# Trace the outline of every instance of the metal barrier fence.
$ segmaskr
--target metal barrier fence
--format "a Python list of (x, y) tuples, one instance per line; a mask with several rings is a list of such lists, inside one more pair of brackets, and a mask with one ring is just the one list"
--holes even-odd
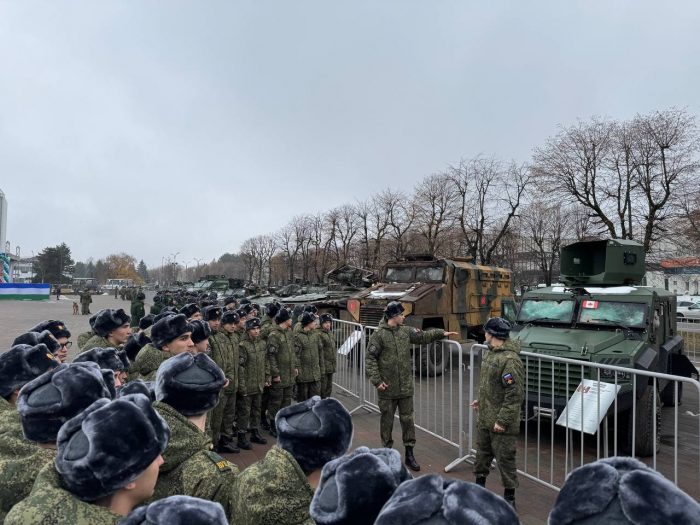
[(690, 360), (697, 364), (700, 364), (700, 318), (692, 318), (685, 317), (681, 318), (677, 318), (677, 330), (679, 335), (683, 337), (684, 341), (684, 349)]
[(363, 328), (360, 324), (334, 319), (332, 325), (332, 330), (335, 335), (337, 350), (336, 372), (334, 376), (334, 385), (340, 390), (342, 394), (361, 400), (361, 384), (359, 370), (359, 356), (363, 353), (362, 350), (364, 344), (362, 340)]

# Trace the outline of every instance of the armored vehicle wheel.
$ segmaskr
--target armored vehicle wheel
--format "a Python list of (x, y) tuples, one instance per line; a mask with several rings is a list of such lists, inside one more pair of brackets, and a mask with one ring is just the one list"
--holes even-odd
[[(637, 400), (635, 410), (636, 414), (634, 424), (632, 418), (632, 408), (623, 417), (621, 434), (625, 440), (622, 451), (632, 454), (632, 440), (634, 434), (634, 452), (637, 457), (648, 457), (659, 451), (660, 439), (660, 428), (661, 404), (659, 395), (652, 386), (648, 385), (643, 395)], [(656, 411), (654, 411), (654, 403), (656, 399)]]
[(415, 363), (415, 375), (423, 377), (434, 377), (441, 376), (444, 371), (444, 352), (441, 343), (433, 343), (429, 345), (424, 345), (420, 347), (420, 351), (415, 353), (414, 357)]

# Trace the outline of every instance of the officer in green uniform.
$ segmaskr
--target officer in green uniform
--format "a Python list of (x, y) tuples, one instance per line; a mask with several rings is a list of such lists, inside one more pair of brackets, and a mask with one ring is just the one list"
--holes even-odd
[(478, 398), (469, 405), (478, 411), (477, 424), (477, 452), (474, 468), (477, 484), (485, 486), (491, 463), (495, 456), (500, 471), (506, 501), (515, 507), (515, 491), (518, 486), (516, 459), (516, 448), (517, 438), (520, 431), (520, 413), (525, 394), (525, 376), (524, 367), (519, 355), (520, 349), (519, 343), (509, 338), (511, 326), (507, 320), (500, 318), (490, 318), (484, 326), (486, 342), (489, 348), (482, 362)]
[[(266, 313), (261, 320), (261, 339), (267, 344), (268, 335), (275, 325), (274, 319), (281, 307), (281, 303), (274, 301), (267, 304), (265, 308)], [(271, 386), (266, 386), (263, 390), (261, 405), (261, 427), (267, 431), (271, 431), (270, 419), (269, 421), (268, 416), (270, 397), (270, 392)], [(272, 418), (272, 422), (274, 422), (274, 418)]]
[(381, 414), (380, 423), (380, 433), (383, 446), (391, 448), (393, 444), (392, 433), (395, 412), (398, 408), (405, 454), (405, 464), (414, 471), (419, 471), (420, 467), (414, 458), (415, 434), (413, 402), (414, 384), (412, 345), (429, 344), (457, 333), (435, 328), (425, 331), (404, 325), (403, 306), (398, 302), (389, 302), (384, 311), (384, 317), (369, 341), (366, 354), (367, 375), (378, 391), (378, 403)]
[(291, 329), (292, 321), (290, 313), (286, 308), (281, 308), (277, 313), (274, 319), (274, 326), (269, 332), (267, 343), (267, 353), (269, 362), (271, 379), (270, 398), (268, 409), (271, 423), (269, 431), (272, 436), (277, 438), (277, 430), (275, 424), (275, 419), (277, 412), (291, 404), (292, 391), (298, 372), (298, 358), (294, 345), (294, 337)]
[(152, 342), (143, 347), (138, 353), (135, 360), (130, 369), (130, 380), (154, 381), (159, 365), (171, 356), (186, 352), (194, 353), (194, 344), (191, 338), (192, 328), (182, 313), (177, 315), (169, 315), (161, 319), (152, 326), (151, 335)]
[(301, 329), (294, 334), (295, 340), (295, 350), (297, 354), (299, 373), (297, 377), (297, 401), (303, 401), (314, 396), (320, 395), (321, 377), (321, 361), (322, 357), (321, 348), (321, 343), (315, 331), (317, 320), (316, 316), (311, 312), (304, 312), (299, 323)]
[(227, 380), (221, 368), (205, 354), (182, 353), (168, 360), (158, 369), (155, 382), (156, 400), (153, 406), (168, 424), (171, 433), (169, 443), (163, 454), (164, 463), (161, 467), (153, 498), (155, 500), (178, 494), (196, 497), (221, 503), (230, 522), (235, 522), (233, 511), (233, 489), (238, 471), (237, 467), (210, 449), (211, 442), (205, 428), (207, 414), (216, 404)]
[(92, 301), (91, 295), (89, 291), (85, 290), (80, 293), (81, 313), (83, 315), (87, 315), (91, 314), (89, 306)]
[[(251, 443), (266, 444), (267, 440), (260, 435), (258, 427), (260, 421), (261, 399), (264, 386), (270, 385), (270, 373), (265, 344), (260, 337), (260, 321), (257, 317), (246, 321), (246, 334), (239, 344), (239, 373), (237, 407), (238, 427), (238, 447), (247, 450), (251, 449)], [(247, 431), (251, 433), (250, 440), (248, 440)]]
[(145, 295), (143, 292), (139, 292), (135, 295), (135, 299), (131, 303), (131, 328), (138, 327), (141, 319), (145, 316), (145, 307), (144, 305)]
[(80, 352), (84, 352), (96, 347), (103, 348), (111, 347), (118, 348), (125, 344), (131, 332), (130, 325), (131, 318), (127, 315), (123, 309), (103, 309), (98, 312), (92, 325), (92, 329), (95, 334), (80, 348)]
[(336, 370), (336, 355), (337, 353), (331, 329), (332, 325), (332, 315), (327, 313), (320, 316), (320, 325), (317, 330), (317, 334), (321, 342), (323, 367), (321, 383), (321, 391), (320, 396), (324, 399), (330, 397), (332, 393), (333, 376)]

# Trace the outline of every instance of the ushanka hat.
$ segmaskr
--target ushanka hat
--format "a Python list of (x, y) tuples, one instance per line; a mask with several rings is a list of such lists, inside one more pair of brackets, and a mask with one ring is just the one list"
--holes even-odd
[(130, 335), (127, 341), (123, 346), (123, 350), (131, 361), (135, 360), (136, 357), (140, 350), (149, 343), (152, 341), (144, 332), (138, 332), (140, 333)]
[[(98, 399), (111, 399), (112, 394), (106, 384), (100, 367), (91, 361), (82, 363), (63, 364), (29, 382), (21, 389), (17, 403), (17, 408), (21, 418), (22, 427), (27, 440), (42, 443), (54, 443), (60, 428), (64, 423), (89, 406)], [(112, 389), (114, 380), (112, 374)]]
[(278, 312), (274, 318), (275, 323), (280, 324), (281, 324), (291, 319), (291, 315), (288, 309), (284, 308), (281, 308)]
[(179, 313), (184, 314), (186, 318), (190, 318), (195, 314), (200, 312), (200, 308), (197, 304), (193, 303), (188, 303), (180, 309)]
[(252, 318), (247, 320), (246, 321), (245, 326), (245, 330), (247, 331), (253, 329), (262, 327), (261, 326), (261, 322), (259, 318), (255, 317)]
[(322, 324), (326, 322), (332, 322), (333, 320), (333, 318), (331, 314), (329, 313), (325, 313), (321, 315), (319, 319), (319, 323)]
[(140, 330), (144, 330), (146, 329), (153, 324), (155, 316), (156, 315), (150, 314), (148, 314), (141, 318), (139, 322), (139, 328)]
[(112, 494), (138, 478), (146, 469), (166, 448), (170, 434), (169, 426), (152, 407), (150, 399), (143, 395), (137, 394), (120, 397), (112, 401), (101, 399), (64, 424), (58, 434), (55, 465), (62, 486), (83, 501), (94, 501)]
[(187, 332), (192, 332), (192, 326), (188, 323), (185, 314), (179, 314), (177, 315), (171, 315), (163, 318), (157, 322), (152, 326), (151, 333), (152, 344), (158, 349), (162, 349), (162, 347)]
[(236, 311), (228, 310), (222, 313), (221, 322), (222, 325), (227, 324), (237, 324), (240, 320), (240, 316)]
[(221, 307), (217, 305), (211, 305), (203, 308), (203, 319), (206, 321), (212, 321), (219, 320), (221, 317), (223, 312)]
[(190, 321), (190, 325), (192, 328), (192, 333), (191, 337), (194, 344), (198, 344), (199, 342), (203, 341), (208, 338), (211, 334), (211, 329), (207, 321), (200, 320)]
[(431, 474), (407, 481), (400, 485), (382, 509), (374, 524), (379, 525), (415, 525), (429, 523), (433, 525), (519, 525), (520, 521), (514, 509), (501, 497), (476, 484), (458, 480), (444, 478), (436, 474)]
[(102, 368), (117, 371), (128, 371), (129, 367), (129, 361), (124, 350), (118, 350), (112, 347), (104, 348), (95, 347), (85, 352), (79, 354), (73, 359), (72, 363), (87, 362), (95, 362)]
[(47, 329), (55, 338), (71, 338), (71, 333), (67, 328), (64, 322), (59, 320), (48, 320), (40, 323), (28, 331), (33, 332), (42, 332)]
[(390, 448), (370, 449), (366, 447), (359, 447), (350, 454), (342, 456), (327, 463), (323, 468), (321, 479), (310, 506), (310, 515), (318, 525), (372, 525), (383, 506), (401, 483), (411, 478), (398, 451)]
[(93, 331), (98, 335), (102, 337), (106, 337), (111, 332), (118, 329), (123, 326), (130, 323), (131, 319), (129, 315), (127, 315), (123, 309), (103, 309), (97, 313), (93, 327)]
[(152, 381), (132, 380), (120, 387), (115, 397), (122, 397), (133, 394), (140, 394), (144, 395), (153, 401), (155, 401), (155, 383)]
[(548, 525), (612, 525), (681, 524), (700, 523), (700, 504), (659, 473), (634, 458), (628, 457), (610, 457), (579, 467), (571, 472), (558, 495), (548, 520)]
[(51, 353), (55, 354), (60, 350), (61, 346), (51, 332), (47, 330), (40, 332), (31, 331), (21, 335), (14, 340), (12, 344), (13, 347), (20, 344), (34, 346), (40, 344), (44, 344)]
[(312, 323), (316, 320), (316, 316), (314, 313), (305, 311), (302, 315), (300, 320), (301, 324), (302, 327), (306, 327), (308, 325)]
[(340, 402), (332, 398), (322, 399), (317, 395), (312, 398), (285, 408), (278, 412), (275, 420), (278, 433), (278, 445), (292, 455), (305, 473), (309, 473), (324, 466), (328, 462), (345, 454), (351, 444), (353, 432), (353, 424), (350, 414)]
[(162, 319), (169, 316), (176, 315), (180, 312), (174, 307), (166, 307), (157, 315), (154, 318), (154, 324), (155, 324)]
[(27, 383), (49, 370), (53, 369), (60, 364), (56, 357), (51, 353), (46, 345), (40, 344), (33, 346), (21, 344), (13, 347), (0, 355), (0, 396), (7, 398), (16, 390), (18, 390)]
[(266, 307), (266, 313), (270, 318), (274, 318), (277, 314), (281, 308), (281, 304), (277, 301), (273, 301), (273, 302), (267, 304)]
[(203, 499), (180, 495), (176, 495), (159, 500), (133, 510), (128, 516), (120, 521), (118, 525), (225, 525), (229, 524), (221, 504)]
[(220, 393), (226, 381), (223, 371), (214, 361), (205, 354), (201, 353), (194, 355), (186, 352), (177, 355), (163, 362), (158, 369), (155, 384), (156, 400), (170, 405), (183, 415), (188, 416), (197, 416), (203, 414), (216, 406), (219, 400)]

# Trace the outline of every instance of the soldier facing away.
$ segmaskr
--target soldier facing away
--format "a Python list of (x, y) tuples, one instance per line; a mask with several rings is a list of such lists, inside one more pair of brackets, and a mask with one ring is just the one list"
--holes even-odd
[(519, 355), (520, 349), (519, 343), (509, 338), (511, 327), (509, 322), (501, 318), (490, 318), (484, 326), (486, 340), (489, 350), (482, 362), (478, 398), (469, 405), (478, 411), (477, 424), (477, 452), (474, 468), (477, 484), (484, 486), (489, 473), (492, 460), (496, 458), (505, 492), (504, 497), (511, 505), (515, 506), (515, 491), (518, 486), (516, 459), (516, 447), (517, 437), (520, 431), (520, 412), (524, 397), (525, 372)]
[(82, 315), (91, 315), (89, 304), (92, 303), (92, 298), (90, 292), (85, 290), (80, 293), (80, 301), (82, 309), (81, 312)]

